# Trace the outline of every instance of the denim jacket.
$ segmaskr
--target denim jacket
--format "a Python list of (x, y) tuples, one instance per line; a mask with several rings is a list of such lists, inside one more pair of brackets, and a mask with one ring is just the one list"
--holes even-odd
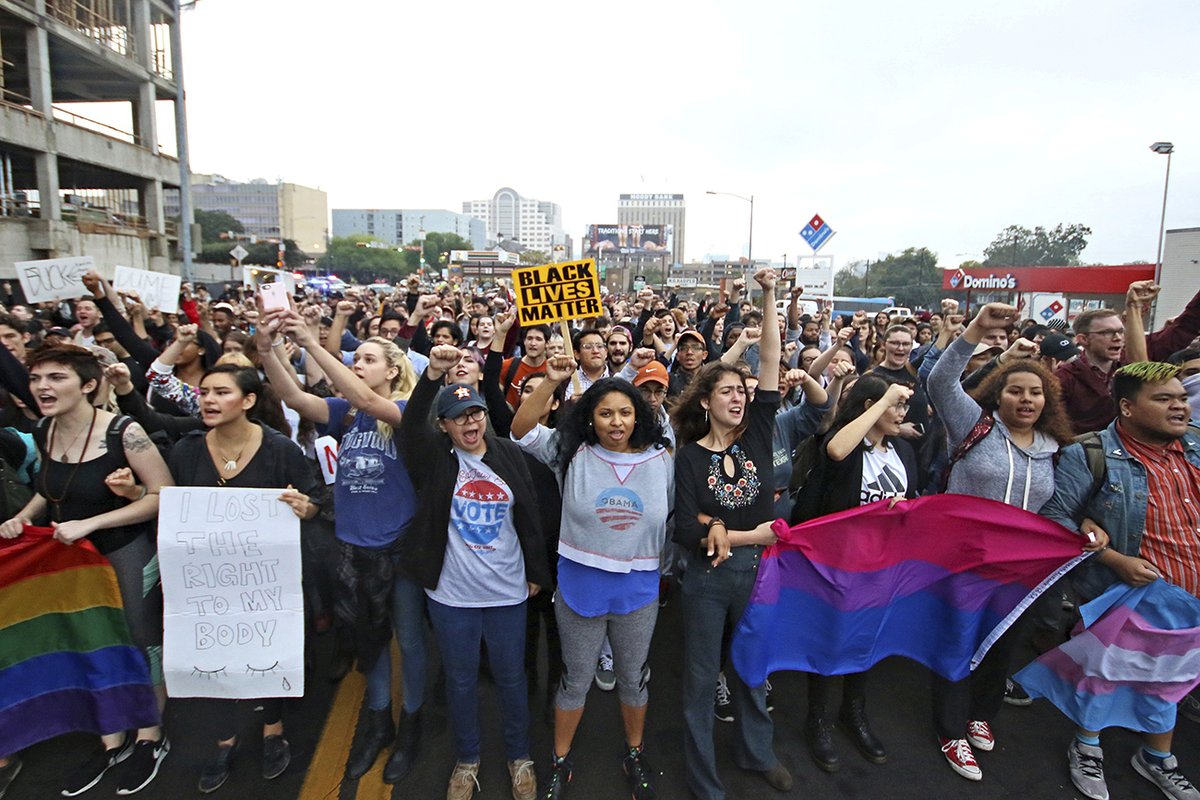
[[(1055, 473), (1055, 493), (1039, 512), (1075, 532), (1084, 518), (1091, 518), (1109, 534), (1111, 548), (1125, 555), (1138, 557), (1146, 520), (1148, 496), (1147, 473), (1143, 465), (1126, 451), (1117, 432), (1116, 421), (1100, 432), (1106, 465), (1106, 476), (1098, 491), (1092, 496), (1093, 477), (1082, 444), (1072, 444), (1063, 449)], [(1114, 572), (1093, 557), (1081, 563), (1071, 575), (1075, 586), (1085, 600), (1093, 599), (1118, 580)], [(1200, 437), (1190, 428), (1182, 440), (1188, 462), (1200, 467)]]

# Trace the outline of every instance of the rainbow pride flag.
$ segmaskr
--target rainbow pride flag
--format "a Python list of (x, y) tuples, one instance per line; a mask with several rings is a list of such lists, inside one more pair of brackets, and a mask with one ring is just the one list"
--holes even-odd
[(1079, 608), (1082, 619), (1069, 641), (1037, 658), (1014, 677), (1031, 696), (1046, 698), (1083, 729), (1097, 731), (1116, 726), (1149, 733), (1163, 733), (1175, 728), (1177, 703), (1200, 683), (1200, 600), (1183, 589), (1160, 579), (1138, 589), (1118, 581), (1099, 597)]
[(774, 528), (779, 541), (764, 552), (750, 602), (734, 633), (731, 653), (734, 666), (747, 685), (759, 686), (775, 670), (798, 670), (830, 675), (861, 672), (888, 656), (901, 655), (922, 663), (951, 681), (965, 678), (991, 646), (1041, 592), (1086, 557), (1081, 552), (1081, 538), (1056, 523), (1007, 504), (968, 496), (944, 494), (904, 501), (889, 510), (887, 500), (818, 518), (789, 529), (781, 519)]
[(155, 725), (161, 722), (144, 654), (132, 644), (115, 575), (108, 561), (85, 541), (69, 547), (48, 536), (49, 529), (26, 528), (25, 534), (14, 539), (0, 539), (0, 755), (13, 754), (34, 743), (73, 731), (108, 733)]

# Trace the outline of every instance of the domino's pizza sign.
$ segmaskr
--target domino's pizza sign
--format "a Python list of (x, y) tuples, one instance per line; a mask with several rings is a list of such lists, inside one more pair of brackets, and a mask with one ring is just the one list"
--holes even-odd
[(1033, 297), (1032, 312), (1031, 316), (1042, 324), (1046, 324), (1055, 319), (1067, 322), (1068, 304), (1065, 295), (1046, 293), (1035, 293)]
[(801, 236), (813, 250), (815, 254), (835, 233), (825, 222), (820, 216), (815, 214), (808, 223), (800, 232)]

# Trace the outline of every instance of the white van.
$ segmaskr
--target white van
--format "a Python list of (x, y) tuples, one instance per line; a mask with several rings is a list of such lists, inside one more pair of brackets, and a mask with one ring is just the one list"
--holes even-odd
[[(814, 301), (801, 298), (799, 305), (799, 312), (801, 316), (806, 315), (815, 316), (819, 310), (818, 303)], [(790, 298), (786, 297), (777, 301), (777, 312), (779, 316), (786, 319)]]
[(905, 319), (913, 316), (912, 310), (908, 307), (903, 307), (894, 306), (883, 309), (883, 313), (885, 313), (891, 318), (897, 318)]

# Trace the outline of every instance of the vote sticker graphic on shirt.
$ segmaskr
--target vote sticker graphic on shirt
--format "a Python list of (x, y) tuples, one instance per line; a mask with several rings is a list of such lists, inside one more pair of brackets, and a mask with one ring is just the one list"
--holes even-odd
[(596, 508), (599, 520), (614, 530), (623, 531), (633, 527), (641, 518), (644, 512), (643, 502), (637, 494), (629, 489), (621, 487), (615, 487), (606, 490), (599, 495), (596, 501)]
[(489, 480), (480, 478), (463, 483), (456, 493), (452, 505), (452, 521), (462, 537), (472, 549), (493, 549), (487, 546), (496, 539), (508, 512), (510, 498), (505, 489)]

